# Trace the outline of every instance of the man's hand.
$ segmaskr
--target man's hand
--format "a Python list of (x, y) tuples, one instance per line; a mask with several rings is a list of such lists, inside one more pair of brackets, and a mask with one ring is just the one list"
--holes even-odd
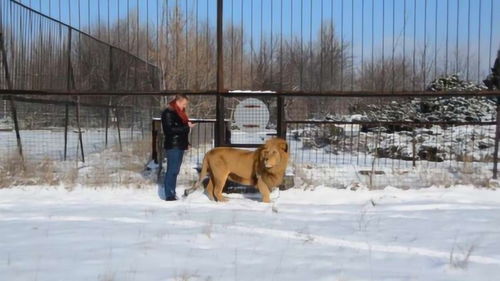
[(188, 122), (189, 129), (190, 128), (192, 128), (196, 126), (194, 123), (190, 122)]

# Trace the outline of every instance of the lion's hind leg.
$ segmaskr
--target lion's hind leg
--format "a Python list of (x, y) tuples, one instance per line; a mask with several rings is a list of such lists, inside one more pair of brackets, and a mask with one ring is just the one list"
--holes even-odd
[(210, 176), (209, 179), (207, 186), (207, 192), (208, 196), (211, 201), (215, 201), (214, 192), (214, 186), (212, 178), (212, 176)]
[(228, 177), (229, 173), (227, 172), (222, 172), (216, 173), (214, 172), (212, 177), (214, 189), (214, 194), (216, 199), (220, 202), (224, 202), (228, 201), (228, 198), (222, 195), (222, 193), (223, 189)]

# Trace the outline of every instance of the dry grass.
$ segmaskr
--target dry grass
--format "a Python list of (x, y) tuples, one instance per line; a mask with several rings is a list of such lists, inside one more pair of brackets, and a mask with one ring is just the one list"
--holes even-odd
[(16, 154), (9, 155), (0, 162), (0, 188), (4, 188), (19, 185), (34, 185), (38, 184), (51, 185), (59, 184), (60, 180), (56, 167), (56, 163), (49, 159), (44, 159), (40, 161), (23, 160)]
[(0, 188), (5, 188), (11, 186), (15, 184), (15, 178), (24, 176), (26, 172), (26, 169), (24, 161), (22, 161), (18, 155), (7, 155), (7, 157), (0, 162)]
[(24, 185), (57, 185), (62, 184), (67, 187), (71, 188), (77, 183), (94, 187), (100, 186), (119, 185), (133, 185), (139, 188), (151, 182), (140, 175), (149, 159), (151, 151), (150, 139), (146, 139), (130, 143), (124, 144), (122, 153), (119, 151), (119, 147), (115, 146), (105, 150), (99, 153), (87, 155), (85, 163), (70, 161), (63, 162), (48, 159), (38, 160), (31, 160), (28, 154), (24, 161), (15, 153), (4, 158), (0, 159), (0, 188)]
[[(469, 263), (469, 260), (471, 255), (475, 248), (475, 244), (472, 244), (467, 247), (463, 248), (458, 245), (454, 245), (450, 253), (449, 260), (449, 265), (453, 268), (466, 269)], [(456, 252), (458, 251), (459, 253)]]

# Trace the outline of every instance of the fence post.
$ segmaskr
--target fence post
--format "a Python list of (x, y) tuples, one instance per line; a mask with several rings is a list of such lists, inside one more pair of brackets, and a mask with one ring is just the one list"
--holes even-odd
[(66, 103), (65, 108), (65, 122), (64, 139), (64, 159), (66, 162), (67, 158), (67, 145), (68, 137), (67, 139), (68, 133), (69, 113), (69, 107), (68, 103)]
[(224, 98), (221, 93), (217, 93), (216, 100), (216, 122), (214, 127), (215, 131), (214, 139), (215, 143), (214, 142), (216, 148), (217, 147), (224, 145), (225, 141), (225, 128), (224, 115), (225, 117), (224, 110)]
[(413, 128), (412, 137), (412, 164), (415, 169), (416, 166), (416, 137), (415, 128)]
[[(70, 92), (75, 89), (75, 83), (72, 65), (71, 60), (71, 54), (72, 32), (72, 28), (68, 26), (68, 59), (67, 66), (68, 70), (67, 71), (68, 75), (67, 80), (67, 87), (69, 92)], [(78, 95), (76, 98), (76, 118), (77, 128), (78, 130), (79, 142), (81, 150), (82, 162), (85, 162), (83, 142), (80, 121), (80, 98)]]
[(224, 144), (225, 137), (225, 133), (224, 106), (224, 99), (223, 95), (224, 87), (223, 64), (223, 0), (217, 0), (217, 82), (216, 112), (215, 137), (214, 135), (215, 146), (217, 147)]
[(108, 137), (109, 119), (109, 112), (111, 105), (111, 97), (109, 97), (108, 102), (108, 106), (106, 107), (105, 120), (105, 148), (109, 147), (108, 146)]
[(286, 140), (286, 129), (284, 110), (284, 97), (280, 95), (280, 96), (277, 97), (277, 136)]
[(117, 108), (115, 108), (115, 114), (117, 127), (118, 137), (119, 142), (120, 152), (122, 152), (122, 144), (121, 135), (119, 113), (119, 109)]
[(152, 133), (152, 159), (153, 159), (155, 163), (159, 163), (158, 159), (157, 144), (158, 131), (156, 129), (155, 125), (155, 121), (151, 119)]
[[(132, 109), (131, 127), (131, 139), (133, 142), (134, 138), (134, 131), (135, 115), (135, 105)], [(135, 97), (134, 98), (134, 104), (137, 105), (137, 101)]]
[(497, 97), (496, 102), (496, 120), (495, 139), (495, 143), (493, 159), (493, 179), (497, 179), (497, 175), (498, 155), (499, 146), (500, 134), (500, 97)]
[[(112, 60), (113, 52), (113, 47), (109, 45), (109, 59), (108, 80), (108, 90), (112, 92), (113, 86), (113, 58)], [(108, 145), (108, 138), (109, 118), (109, 112), (111, 108), (112, 102), (112, 100), (111, 95), (108, 100), (108, 107), (106, 107), (106, 112), (105, 119), (106, 117), (105, 140), (105, 146), (107, 149)]]
[[(497, 97), (496, 102), (497, 107), (496, 108), (496, 120), (495, 139), (494, 156), (493, 179), (497, 179), (498, 152), (499, 148), (500, 132), (500, 97)], [(499, 48), (496, 60), (495, 59), (494, 65), (492, 69), (492, 78), (491, 84), (498, 89), (500, 89), (500, 50)]]
[[(17, 109), (13, 97), (9, 95), (9, 99), (12, 118), (13, 119), (16, 136), (18, 151), (22, 161), (23, 159), (24, 161), (22, 145), (20, 134), (19, 126), (17, 116)], [(9, 90), (12, 90), (13, 87), (9, 71), (8, 65), (7, 54), (5, 49), (4, 42), (3, 32), (0, 31), (0, 46), (1, 50), (6, 82)]]
[[(72, 73), (71, 66), (71, 51), (72, 37), (72, 33), (71, 28), (68, 28), (68, 36), (67, 57), (67, 90), (71, 92), (71, 71)], [(66, 103), (65, 110), (65, 121), (64, 142), (64, 160), (67, 160), (67, 146), (68, 136), (69, 114), (69, 105), (70, 104)]]
[(81, 149), (82, 162), (85, 162), (84, 150), (83, 145), (82, 134), (80, 120), (80, 96), (77, 96), (76, 99), (76, 119), (78, 131), (80, 147)]

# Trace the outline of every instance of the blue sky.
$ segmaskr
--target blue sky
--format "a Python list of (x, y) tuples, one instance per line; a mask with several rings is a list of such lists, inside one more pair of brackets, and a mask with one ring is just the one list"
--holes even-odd
[[(486, 71), (500, 44), (500, 17), (494, 15), (500, 15), (500, 0), (225, 0), (224, 8), (225, 22), (232, 21), (239, 24), (243, 21), (244, 31), (247, 36), (253, 28), (254, 44), (258, 45), (262, 25), (264, 34), (270, 35), (271, 30), (278, 35), (282, 29), (284, 38), (293, 34), (303, 38), (303, 43), (308, 45), (312, 29), (313, 38), (321, 27), (321, 20), (326, 21), (333, 19), (338, 35), (343, 35), (344, 40), (351, 42), (355, 60), (360, 61), (371, 57), (372, 47), (375, 54), (381, 56), (383, 47), (385, 57), (392, 55), (393, 44), (396, 53), (402, 53), (404, 43), (406, 54), (412, 54), (414, 45), (419, 52), (427, 42), (428, 52), (433, 54), (435, 49), (440, 59), (446, 55), (446, 43), (448, 39), (448, 53), (450, 57), (456, 52), (458, 38), (458, 48), (466, 54), (468, 49), (471, 60), (480, 61), (481, 71)], [(107, 23), (108, 17), (112, 23), (118, 16), (126, 17), (128, 4), (129, 9), (139, 8), (140, 21), (144, 23), (149, 22), (151, 29), (156, 25), (158, 8), (167, 3), (171, 7), (178, 3), (184, 10), (188, 9), (193, 16), (198, 12), (199, 21), (206, 21), (207, 15), (211, 24), (215, 27), (216, 19), (216, 0), (22, 0), (21, 2), (73, 26), (86, 30), (89, 24), (97, 22), (100, 18), (102, 23)]]

